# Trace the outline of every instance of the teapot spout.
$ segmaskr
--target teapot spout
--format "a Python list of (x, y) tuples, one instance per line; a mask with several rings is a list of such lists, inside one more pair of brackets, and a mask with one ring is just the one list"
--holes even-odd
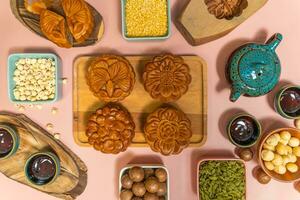
[(233, 89), (231, 93), (230, 100), (233, 102), (237, 101), (238, 99), (242, 94), (240, 91)]
[(275, 34), (268, 40), (266, 44), (267, 44), (268, 48), (274, 51), (275, 51), (275, 50), (278, 46), (282, 40), (283, 38), (282, 34), (278, 33)]

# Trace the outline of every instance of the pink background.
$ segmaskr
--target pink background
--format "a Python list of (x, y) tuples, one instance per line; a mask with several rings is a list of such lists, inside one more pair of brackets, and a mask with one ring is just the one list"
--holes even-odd
[[(106, 28), (105, 34), (102, 41), (94, 46), (75, 49), (62, 49), (57, 47), (52, 43), (34, 34), (28, 30), (15, 19), (10, 10), (9, 0), (1, 1), (0, 12), (0, 36), (1, 41), (0, 52), (0, 109), (9, 111), (18, 112), (9, 101), (7, 96), (6, 67), (6, 61), (9, 54), (19, 52), (55, 52), (63, 59), (63, 76), (68, 78), (68, 84), (63, 86), (63, 99), (53, 105), (44, 106), (42, 110), (28, 108), (24, 113), (43, 126), (51, 121), (55, 126), (53, 131), (61, 133), (61, 140), (82, 158), (88, 166), (88, 184), (86, 190), (78, 199), (83, 200), (110, 200), (117, 199), (118, 191), (118, 186), (117, 182), (120, 169), (133, 160), (137, 162), (156, 162), (161, 160), (170, 171), (171, 180), (171, 200), (197, 200), (196, 187), (196, 164), (203, 154), (221, 155), (233, 152), (234, 148), (224, 135), (225, 124), (229, 117), (240, 110), (244, 110), (256, 116), (262, 123), (264, 130), (268, 130), (280, 126), (292, 126), (292, 121), (286, 120), (275, 113), (272, 107), (274, 92), (258, 98), (251, 98), (241, 97), (235, 104), (229, 101), (230, 88), (224, 77), (224, 65), (230, 53), (238, 46), (249, 41), (263, 42), (275, 32), (279, 32), (284, 35), (284, 39), (277, 51), (282, 62), (282, 73), (280, 85), (273, 91), (278, 91), (279, 86), (291, 82), (295, 84), (300, 84), (299, 76), (300, 72), (299, 66), (300, 0), (290, 0), (286, 1), (270, 0), (266, 6), (230, 34), (220, 39), (198, 47), (192, 47), (183, 38), (174, 25), (172, 25), (172, 38), (163, 42), (144, 42), (134, 43), (125, 41), (121, 36), (120, 27), (120, 1), (114, 0), (88, 0), (104, 17)], [(196, 54), (204, 58), (208, 64), (208, 98), (209, 102), (208, 121), (208, 140), (202, 148), (192, 148), (185, 150), (180, 156), (162, 157), (148, 149), (131, 148), (125, 153), (115, 156), (102, 154), (90, 148), (82, 148), (76, 145), (73, 139), (72, 132), (72, 66), (74, 58), (82, 54), (88, 54), (117, 52), (124, 55), (155, 54), (166, 51), (176, 54)], [(286, 184), (273, 181), (267, 186), (260, 185), (253, 177), (252, 171), (257, 165), (256, 160), (247, 164), (247, 192), (249, 200), (278, 200), (282, 199), (295, 200), (300, 199), (300, 194), (294, 189), (293, 184)], [(8, 179), (0, 174), (1, 200), (29, 199), (50, 200), (54, 198)], [(172, 0), (173, 17), (178, 13), (185, 0)], [(59, 107), (59, 115), (53, 116), (50, 111), (52, 106)]]

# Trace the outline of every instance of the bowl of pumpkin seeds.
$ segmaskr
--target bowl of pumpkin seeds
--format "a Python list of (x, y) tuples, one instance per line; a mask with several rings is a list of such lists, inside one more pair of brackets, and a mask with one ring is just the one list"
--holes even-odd
[(201, 200), (237, 200), (246, 200), (246, 172), (245, 161), (238, 159), (202, 159), (198, 164), (198, 175), (197, 179), (198, 187), (198, 199)]

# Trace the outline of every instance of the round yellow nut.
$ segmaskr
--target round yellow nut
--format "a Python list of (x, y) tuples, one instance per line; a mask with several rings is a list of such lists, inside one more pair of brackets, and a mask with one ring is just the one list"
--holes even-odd
[(282, 139), (278, 142), (284, 145), (287, 145), (289, 141), (290, 140), (286, 140)]
[(266, 141), (267, 144), (272, 146), (276, 146), (277, 145), (279, 141), (277, 137), (275, 135), (271, 135)]
[(267, 162), (264, 162), (265, 167), (269, 170), (272, 171), (276, 168), (275, 167), (272, 162), (265, 161)]
[(272, 151), (268, 150), (263, 150), (261, 156), (262, 154), (262, 159), (265, 161), (272, 161), (274, 158), (274, 153)]
[(287, 170), (291, 172), (292, 173), (294, 173), (298, 171), (298, 166), (296, 164), (292, 163), (288, 163), (286, 166)]
[(290, 156), (286, 155), (284, 155), (283, 157), (282, 155), (283, 161), (283, 165), (285, 165), (290, 162)]
[(287, 131), (282, 131), (280, 134), (280, 136), (282, 140), (286, 140), (289, 141), (291, 137), (291, 134)]
[(288, 156), (290, 160), (291, 163), (295, 163), (297, 161), (297, 157), (293, 154), (288, 154)]
[(279, 133), (275, 133), (274, 135), (277, 139), (279, 142), (281, 138)]
[(293, 152), (293, 151), (292, 147), (288, 146), (286, 146), (286, 147), (288, 154), (292, 154)]
[(270, 150), (271, 151), (275, 151), (275, 146), (270, 145), (266, 143), (263, 144), (263, 149)]
[(298, 146), (299, 147), (294, 147), (293, 150), (293, 154), (298, 157), (300, 157), (300, 147)]
[(281, 174), (281, 175), (285, 174), (287, 170), (285, 166), (281, 165), (277, 165), (279, 166), (275, 166), (274, 170), (277, 174)]
[(281, 155), (275, 154), (274, 155), (274, 160), (273, 158), (272, 163), (276, 166), (283, 165), (283, 159)]
[(295, 137), (291, 137), (291, 139), (290, 139), (288, 144), (290, 145), (288, 146), (295, 147), (299, 146), (300, 142), (300, 140), (299, 139)]
[(280, 155), (287, 155), (288, 154), (288, 150), (287, 150), (286, 146), (281, 143), (279, 143), (276, 147), (276, 152)]

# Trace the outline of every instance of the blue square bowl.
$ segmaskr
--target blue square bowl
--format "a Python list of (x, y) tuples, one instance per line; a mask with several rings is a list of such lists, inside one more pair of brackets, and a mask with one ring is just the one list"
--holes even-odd
[[(7, 70), (8, 90), (8, 94), (9, 98), (12, 103), (21, 104), (41, 104), (52, 103), (58, 100), (60, 95), (59, 92), (59, 85), (58, 87), (59, 81), (58, 82), (59, 72), (59, 59), (55, 54), (49, 53), (15, 53), (17, 54), (13, 54), (9, 55), (7, 63), (8, 68)], [(28, 58), (32, 59), (33, 58), (37, 59), (42, 58), (49, 59), (49, 58), (54, 60), (56, 69), (55, 72), (55, 85), (55, 95), (53, 99), (40, 101), (31, 101), (27, 100), (23, 101), (19, 100), (16, 100), (14, 96), (13, 91), (16, 85), (15, 81), (13, 80), (14, 74), (16, 67), (15, 63), (22, 58), (24, 59)]]
[(126, 23), (126, 4), (127, 0), (121, 0), (122, 18), (122, 34), (124, 39), (131, 41), (135, 41), (152, 40), (164, 40), (169, 38), (171, 34), (171, 9), (170, 0), (166, 0), (167, 6), (168, 26), (167, 34), (162, 36), (144, 37), (131, 37), (127, 36)]

